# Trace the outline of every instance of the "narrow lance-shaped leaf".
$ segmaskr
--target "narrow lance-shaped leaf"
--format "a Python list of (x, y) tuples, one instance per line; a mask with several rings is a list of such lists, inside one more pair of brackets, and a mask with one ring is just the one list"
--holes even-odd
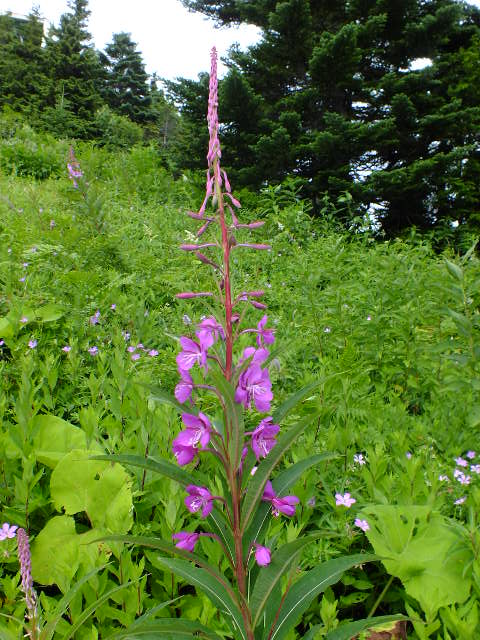
[(318, 416), (318, 412), (306, 417), (291, 428), (279, 438), (277, 443), (264, 460), (260, 464), (255, 474), (250, 481), (248, 487), (245, 497), (242, 510), (242, 530), (246, 531), (258, 503), (261, 499), (265, 485), (272, 472), (290, 446), (314, 419)]
[(289, 632), (297, 622), (301, 614), (306, 611), (315, 597), (340, 579), (344, 572), (357, 565), (378, 559), (375, 555), (358, 554), (350, 556), (342, 557), (330, 560), (306, 572), (291, 588), (282, 604), (272, 633), (266, 632), (263, 640), (282, 640)]
[[(396, 622), (404, 620), (408, 620), (408, 618), (402, 615), (387, 615), (385, 616), (374, 617), (345, 624), (330, 632), (325, 636), (325, 640), (351, 640), (358, 637), (361, 632), (370, 629), (374, 630), (381, 625), (386, 625), (392, 622)], [(393, 626), (388, 630), (393, 630)]]
[(214, 605), (219, 608), (236, 637), (242, 640), (246, 640), (246, 634), (241, 613), (238, 605), (234, 598), (234, 594), (230, 586), (226, 587), (217, 580), (213, 578), (211, 574), (204, 569), (193, 567), (191, 563), (183, 560), (179, 560), (160, 557), (159, 562), (164, 565), (177, 575), (183, 578), (189, 583), (198, 587), (204, 592)]
[(156, 640), (160, 638), (163, 640), (180, 640), (193, 638), (198, 640), (202, 638), (208, 640), (221, 640), (221, 637), (203, 625), (194, 621), (180, 618), (165, 618), (152, 621), (148, 620), (141, 625), (131, 627), (107, 638), (107, 640)]

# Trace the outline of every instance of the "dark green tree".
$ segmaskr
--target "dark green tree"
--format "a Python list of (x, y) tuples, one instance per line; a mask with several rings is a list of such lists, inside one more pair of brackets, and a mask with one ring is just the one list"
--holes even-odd
[(22, 112), (31, 118), (35, 119), (37, 113), (46, 106), (51, 85), (50, 79), (47, 73), (47, 66), (43, 44), (44, 36), (43, 25), (37, 10), (33, 10), (25, 19), (7, 14), (0, 16), (0, 107), (7, 106), (16, 111)]
[[(46, 44), (46, 53), (53, 81), (53, 89), (50, 95), (50, 107), (72, 115), (72, 129), (78, 128), (76, 135), (89, 136), (92, 130), (92, 124), (96, 110), (102, 105), (103, 101), (100, 94), (103, 71), (98, 56), (91, 43), (91, 36), (87, 28), (90, 12), (88, 8), (88, 0), (68, 0), (69, 11), (61, 16), (59, 26), (50, 28)], [(55, 114), (47, 114), (47, 120)]]
[[(422, 229), (434, 228), (439, 222), (458, 219), (465, 221), (479, 203), (478, 160), (480, 111), (477, 88), (469, 86), (476, 73), (475, 47), (480, 31), (480, 10), (453, 0), (191, 0), (181, 0), (185, 6), (214, 18), (218, 24), (249, 22), (262, 27), (262, 40), (246, 52), (232, 48), (229, 59), (230, 73), (221, 85), (225, 103), (220, 114), (226, 133), (234, 132), (225, 148), (225, 160), (237, 173), (236, 179), (252, 185), (278, 181), (291, 174), (304, 178), (304, 189), (317, 205), (326, 194), (334, 201), (346, 190), (353, 195), (353, 214), (372, 214), (390, 236), (413, 224)], [(196, 103), (204, 91), (204, 81), (194, 86), (177, 85), (177, 95), (185, 119), (189, 119), (192, 109), (186, 102)], [(418, 58), (427, 58), (432, 62), (419, 70), (414, 63)], [(235, 95), (246, 104), (235, 106)]]
[(136, 49), (137, 45), (131, 39), (130, 34), (122, 32), (113, 35), (113, 41), (105, 47), (105, 53), (101, 55), (101, 61), (106, 71), (106, 77), (103, 92), (104, 98), (109, 107), (118, 114), (125, 116), (134, 122), (142, 124), (153, 120), (152, 103), (148, 79), (141, 53)]

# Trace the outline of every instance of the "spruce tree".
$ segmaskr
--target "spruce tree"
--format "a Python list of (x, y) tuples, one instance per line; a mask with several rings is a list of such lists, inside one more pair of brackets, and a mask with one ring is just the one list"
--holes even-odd
[[(230, 97), (221, 116), (228, 129), (239, 132), (226, 145), (225, 161), (237, 169), (233, 180), (255, 185), (282, 180), (289, 173), (303, 178), (305, 191), (319, 208), (325, 193), (334, 202), (346, 191), (351, 193), (356, 206), (353, 215), (363, 212), (375, 217), (385, 233), (391, 236), (412, 225), (425, 230), (450, 220), (466, 221), (479, 202), (478, 161), (480, 118), (478, 90), (469, 84), (476, 76), (475, 47), (480, 31), (480, 10), (452, 0), (184, 0), (183, 5), (214, 18), (220, 24), (250, 22), (263, 28), (261, 41), (246, 52), (232, 49), (229, 57), (230, 72), (221, 87)], [(233, 107), (236, 90), (247, 97), (256, 117), (246, 118)], [(432, 63), (422, 69), (411, 68), (417, 58), (429, 58)], [(178, 95), (186, 118), (189, 111), (180, 85)], [(197, 84), (199, 97), (204, 88)]]
[(122, 32), (113, 35), (113, 41), (105, 47), (105, 53), (101, 55), (101, 61), (106, 70), (106, 78), (103, 93), (105, 101), (112, 110), (119, 114), (127, 117), (132, 121), (142, 124), (153, 120), (152, 103), (148, 82), (148, 75), (145, 70), (145, 66), (141, 54), (136, 48), (136, 44), (131, 39), (130, 34)]

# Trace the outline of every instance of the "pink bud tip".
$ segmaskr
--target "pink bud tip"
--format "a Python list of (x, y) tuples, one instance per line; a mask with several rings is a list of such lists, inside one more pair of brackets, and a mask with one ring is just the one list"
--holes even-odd
[(198, 244), (200, 245), (192, 244), (184, 244), (180, 245), (180, 249), (184, 250), (185, 251), (196, 251), (200, 249), (206, 248), (208, 247), (217, 246), (216, 243), (205, 243), (203, 244)]
[(186, 299), (202, 297), (206, 297), (213, 296), (213, 293), (209, 292), (183, 292), (175, 295), (176, 298), (181, 299)]
[(235, 246), (240, 247), (250, 248), (258, 250), (271, 250), (271, 246), (270, 245), (262, 244), (239, 243)]

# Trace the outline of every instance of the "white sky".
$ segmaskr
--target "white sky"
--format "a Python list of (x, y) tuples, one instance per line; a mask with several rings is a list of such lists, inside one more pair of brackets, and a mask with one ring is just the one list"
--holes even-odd
[[(180, 76), (195, 79), (200, 71), (209, 71), (209, 51), (214, 44), (222, 57), (232, 43), (238, 42), (243, 49), (257, 41), (260, 32), (253, 26), (243, 26), (235, 28), (214, 29), (213, 21), (203, 18), (200, 14), (188, 12), (178, 0), (89, 0), (90, 17), (89, 26), (96, 48), (101, 49), (112, 40), (112, 34), (124, 31), (131, 34), (143, 56), (148, 74), (155, 72), (160, 76), (171, 79)], [(8, 11), (24, 15), (28, 14), (34, 4), (38, 5), (42, 14), (48, 22), (58, 24), (60, 14), (67, 12), (67, 0), (0, 0), (0, 12)], [(480, 0), (471, 0), (468, 2), (480, 8)], [(226, 70), (219, 64), (219, 76)]]
[[(237, 28), (214, 29), (213, 22), (196, 13), (188, 12), (178, 0), (89, 0), (88, 6), (91, 12), (88, 25), (97, 49), (101, 49), (112, 40), (112, 34), (124, 31), (130, 33), (144, 59), (148, 73), (156, 72), (159, 76), (171, 79), (179, 76), (195, 79), (200, 71), (209, 71), (210, 63), (210, 50), (213, 45), (217, 47), (220, 56), (225, 54), (230, 45), (237, 41), (243, 49), (257, 41), (260, 31), (250, 25)], [(0, 0), (0, 12), (10, 11), (14, 14), (27, 15), (34, 4), (39, 6), (42, 16), (50, 23), (58, 24), (60, 16), (68, 11), (67, 0)], [(226, 71), (220, 63), (219, 75)]]

